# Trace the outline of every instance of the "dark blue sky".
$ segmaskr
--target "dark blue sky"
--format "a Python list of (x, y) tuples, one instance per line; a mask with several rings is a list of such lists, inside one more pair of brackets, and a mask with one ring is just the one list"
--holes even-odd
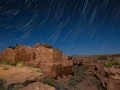
[(120, 0), (0, 0), (0, 51), (1, 51), (11, 45), (14, 46), (17, 44), (23, 44), (33, 46), (35, 42), (44, 43), (48, 43), (52, 45), (54, 47), (59, 49), (63, 51), (64, 54), (69, 55), (82, 55), (103, 54), (109, 54), (120, 53)]

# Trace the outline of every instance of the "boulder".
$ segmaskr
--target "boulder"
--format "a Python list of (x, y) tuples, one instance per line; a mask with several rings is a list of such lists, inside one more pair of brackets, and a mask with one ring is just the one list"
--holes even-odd
[(21, 89), (18, 90), (55, 90), (55, 88), (50, 86), (46, 84), (42, 84), (41, 82), (37, 82), (33, 83)]
[(120, 69), (112, 68), (106, 68), (105, 66), (104, 70), (107, 74), (108, 77), (112, 79), (115, 79), (120, 80)]

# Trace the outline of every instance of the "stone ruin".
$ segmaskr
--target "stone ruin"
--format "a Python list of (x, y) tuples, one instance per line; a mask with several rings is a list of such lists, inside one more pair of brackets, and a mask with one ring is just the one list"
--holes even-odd
[(9, 48), (6, 49), (2, 51), (2, 53), (0, 55), (0, 61), (3, 60), (8, 60), (10, 62), (22, 62), (27, 66), (33, 66), (39, 68), (41, 68), (43, 73), (44, 73), (46, 77), (52, 78), (56, 78), (58, 76), (62, 77), (62, 75), (69, 75), (73, 73), (73, 61), (71, 60), (67, 60), (70, 58), (67, 56), (63, 55), (61, 50), (55, 49), (50, 45), (49, 44), (45, 44), (41, 45), (39, 43), (35, 43), (33, 48), (29, 46), (20, 45), (16, 46), (16, 48), (15, 49)]

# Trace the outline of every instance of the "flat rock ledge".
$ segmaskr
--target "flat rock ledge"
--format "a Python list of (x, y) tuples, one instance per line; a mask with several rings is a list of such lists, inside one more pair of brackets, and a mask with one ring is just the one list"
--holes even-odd
[(41, 82), (37, 82), (30, 84), (27, 86), (21, 89), (18, 90), (55, 90), (55, 88), (50, 86), (46, 84), (42, 84)]

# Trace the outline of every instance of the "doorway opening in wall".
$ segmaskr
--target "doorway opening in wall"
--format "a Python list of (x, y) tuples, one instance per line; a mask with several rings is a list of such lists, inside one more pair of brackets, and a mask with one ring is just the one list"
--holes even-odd
[(33, 58), (34, 61), (36, 59), (36, 55), (34, 51), (33, 55), (32, 59)]

